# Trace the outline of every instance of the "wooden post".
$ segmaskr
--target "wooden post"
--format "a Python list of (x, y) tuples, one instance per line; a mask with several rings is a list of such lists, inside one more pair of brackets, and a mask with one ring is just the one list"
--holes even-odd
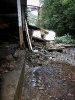
[(25, 31), (25, 8), (26, 7), (22, 6), (22, 20), (23, 24), (22, 22), (23, 26), (23, 31)]
[(20, 46), (22, 49), (24, 44), (23, 35), (22, 25), (22, 21), (21, 8), (21, 0), (17, 0), (17, 6), (18, 16), (18, 20), (19, 30), (20, 42)]

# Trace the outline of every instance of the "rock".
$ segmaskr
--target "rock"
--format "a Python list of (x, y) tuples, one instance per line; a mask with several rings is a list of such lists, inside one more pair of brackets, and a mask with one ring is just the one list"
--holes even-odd
[(6, 55), (6, 60), (13, 60), (13, 56), (12, 55), (8, 55), (7, 57)]
[(39, 87), (39, 90), (44, 90), (44, 87)]
[(71, 93), (66, 94), (69, 96), (71, 96)]
[(75, 57), (72, 58), (75, 59)]
[(30, 56), (33, 58), (31, 59), (36, 59), (38, 57), (35, 55)]
[(39, 61), (37, 62), (38, 66), (42, 66), (42, 63)]
[(0, 72), (4, 71), (2, 70), (4, 69), (0, 68)]
[(52, 57), (49, 57), (50, 60), (52, 60)]
[(6, 60), (9, 60), (9, 58), (10, 57), (6, 56)]
[(8, 70), (5, 70), (4, 73), (8, 73)]
[(26, 69), (29, 69), (29, 67), (30, 66), (26, 65)]
[(40, 57), (39, 56), (39, 60), (43, 61), (45, 58), (44, 56)]
[(10, 64), (7, 66), (10, 71), (14, 70), (14, 66), (11, 64)]
[(38, 50), (31, 50), (35, 53), (38, 53)]
[(36, 100), (40, 100), (39, 99), (41, 95), (42, 94), (38, 94), (36, 97)]

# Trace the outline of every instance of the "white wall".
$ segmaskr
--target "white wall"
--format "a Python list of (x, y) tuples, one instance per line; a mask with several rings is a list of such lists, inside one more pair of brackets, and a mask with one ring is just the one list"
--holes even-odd
[(48, 34), (45, 34), (45, 38), (43, 39), (50, 40), (54, 40), (56, 36), (56, 33), (55, 32), (51, 30), (51, 32), (50, 30)]
[(42, 38), (41, 37), (40, 31), (34, 31), (33, 34), (34, 37)]
[[(56, 33), (55, 32), (51, 30), (52, 31), (46, 30), (50, 32), (49, 33), (44, 35), (44, 39), (49, 40), (54, 40), (56, 36)], [(36, 37), (41, 38), (41, 34), (39, 30), (38, 32), (37, 30), (33, 32), (33, 36)]]

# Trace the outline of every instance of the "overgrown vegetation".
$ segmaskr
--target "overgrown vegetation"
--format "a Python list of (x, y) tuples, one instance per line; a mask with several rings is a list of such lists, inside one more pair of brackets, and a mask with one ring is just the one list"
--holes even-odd
[(36, 16), (30, 12), (28, 12), (28, 21), (30, 25), (35, 26), (36, 26), (37, 22), (37, 16)]
[(74, 36), (75, 26), (75, 0), (40, 0), (40, 3), (42, 3), (42, 6), (40, 10), (40, 26), (46, 29), (53, 30), (57, 33), (58, 36), (62, 36), (68, 33), (72, 36), (73, 34)]
[(57, 38), (53, 41), (56, 43), (60, 43), (67, 44), (75, 44), (75, 40), (73, 40), (69, 34), (66, 35), (65, 33), (65, 35), (60, 37), (55, 37)]

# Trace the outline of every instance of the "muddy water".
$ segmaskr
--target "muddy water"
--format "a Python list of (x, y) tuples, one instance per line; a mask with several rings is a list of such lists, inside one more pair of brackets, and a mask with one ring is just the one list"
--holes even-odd
[(38, 66), (30, 68), (26, 71), (26, 73), (24, 82), (24, 86), (23, 86), (24, 88), (23, 95), (22, 99), (25, 100), (75, 100), (75, 68), (74, 66), (70, 66), (66, 64), (55, 63), (52, 63), (48, 64), (48, 66), (44, 66), (42, 67)]

